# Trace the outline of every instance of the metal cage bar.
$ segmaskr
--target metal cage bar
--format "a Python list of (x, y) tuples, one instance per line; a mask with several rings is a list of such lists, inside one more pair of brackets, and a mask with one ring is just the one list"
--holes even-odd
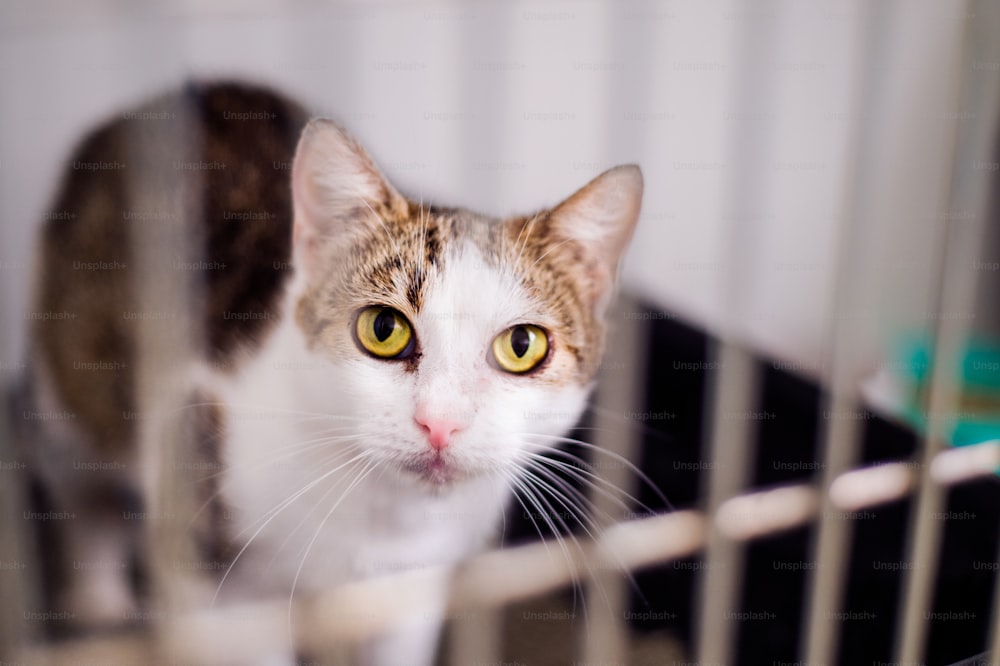
[[(646, 323), (629, 315), (637, 310), (639, 304), (620, 294), (611, 308), (615, 345), (608, 350), (598, 390), (593, 444), (616, 455), (618, 460), (632, 461), (637, 467), (641, 433), (626, 415), (639, 411), (646, 376), (641, 356), (648, 334)], [(600, 569), (589, 581), (587, 589), (587, 624), (584, 639), (584, 661), (592, 663), (624, 663), (627, 629), (623, 620), (628, 597), (621, 571), (614, 568)], [(622, 490), (621, 499), (634, 496), (637, 479), (624, 464), (608, 464), (608, 459), (597, 459), (595, 472), (604, 482)], [(606, 529), (621, 519), (621, 508), (610, 496), (592, 489), (589, 498), (594, 508), (594, 520), (601, 529)]]
[[(747, 420), (739, 417), (754, 410), (759, 379), (755, 360), (742, 340), (741, 321), (744, 282), (743, 277), (751, 267), (758, 209), (762, 206), (761, 193), (765, 175), (759, 165), (768, 153), (767, 137), (762, 127), (750, 127), (749, 114), (740, 114), (732, 135), (732, 170), (727, 186), (725, 210), (730, 223), (723, 258), (728, 269), (722, 287), (728, 318), (711, 355), (716, 372), (707, 387), (709, 460), (708, 492), (706, 499), (707, 513), (714, 518), (723, 503), (742, 492), (756, 445)], [(745, 547), (721, 529), (714, 519), (708, 537), (705, 568), (702, 573), (698, 591), (699, 623), (694, 651), (700, 663), (729, 663), (737, 640), (738, 624), (733, 620), (739, 599)], [(737, 35), (739, 64), (735, 77), (735, 103), (739, 109), (750, 109), (758, 97), (767, 97), (775, 82), (769, 74), (774, 58), (774, 22), (763, 21), (745, 24)]]
[(847, 185), (840, 224), (832, 306), (828, 320), (832, 330), (824, 366), (830, 370), (824, 400), (826, 417), (819, 430), (824, 473), (818, 482), (822, 505), (811, 549), (816, 566), (811, 575), (804, 605), (807, 611), (801, 652), (809, 664), (833, 664), (839, 633), (837, 617), (843, 603), (843, 585), (853, 531), (851, 516), (837, 508), (830, 493), (831, 484), (857, 464), (861, 450), (861, 434), (858, 419), (838, 417), (854, 413), (860, 402), (860, 384), (864, 370), (858, 350), (855, 325), (846, 315), (851, 312), (874, 313), (871, 291), (863, 288), (868, 277), (862, 251), (865, 226), (875, 224), (872, 202), (879, 145), (876, 139), (877, 123), (887, 120), (888, 109), (886, 97), (881, 94), (885, 69), (871, 65), (885, 58), (884, 47), (886, 30), (891, 20), (888, 5), (866, 6), (859, 8), (857, 19), (860, 24), (860, 55), (856, 71), (859, 107), (872, 110), (866, 123), (857, 114), (851, 129), (852, 144), (849, 159), (853, 166), (853, 175)]
[(28, 574), (26, 553), (27, 545), (21, 537), (27, 531), (22, 516), (25, 494), (21, 462), (16, 455), (16, 448), (12, 446), (14, 426), (11, 422), (7, 401), (11, 397), (0, 387), (0, 457), (5, 469), (0, 473), (5, 477), (0, 485), (0, 561), (6, 565), (0, 573), (0, 596), (5, 600), (0, 606), (0, 655), (16, 654), (21, 650), (26, 639), (26, 624), (22, 615), (28, 608), (28, 599), (37, 600), (37, 593), (32, 588), (37, 576)]
[(986, 18), (965, 22), (963, 39), (957, 44), (962, 53), (955, 61), (963, 66), (958, 74), (959, 86), (955, 109), (978, 109), (987, 122), (961, 124), (956, 131), (949, 198), (951, 206), (961, 203), (977, 213), (962, 225), (946, 218), (942, 220), (944, 239), (936, 313), (953, 312), (960, 316), (938, 316), (934, 345), (927, 430), (924, 440), (918, 493), (912, 514), (907, 553), (913, 565), (906, 573), (896, 657), (901, 664), (921, 661), (926, 642), (926, 634), (943, 529), (943, 521), (940, 517), (945, 501), (945, 490), (931, 472), (933, 460), (943, 451), (955, 423), (961, 388), (956, 377), (956, 369), (961, 367), (963, 350), (972, 317), (960, 314), (971, 313), (975, 302), (976, 273), (967, 269), (969, 258), (975, 256), (984, 236), (986, 218), (989, 213), (989, 186), (991, 175), (974, 165), (988, 162), (995, 148), (997, 132), (996, 114), (1000, 90), (996, 76), (977, 77), (973, 63), (1000, 60), (1000, 50), (992, 30), (1000, 21), (996, 5), (992, 3), (965, 3), (966, 14), (973, 8)]

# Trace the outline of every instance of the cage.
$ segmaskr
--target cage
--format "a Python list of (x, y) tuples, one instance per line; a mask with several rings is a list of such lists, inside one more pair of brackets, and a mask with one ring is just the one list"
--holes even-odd
[[(997, 663), (1000, 646), (997, 540), (1000, 460), (998, 162), (1000, 12), (992, 2), (621, 2), (228, 2), (126, 5), (109, 1), (4, 7), (0, 128), (0, 273), (0, 378), (8, 389), (25, 368), (31, 285), (39, 270), (34, 245), (71, 147), (94, 125), (191, 78), (263, 82), (301, 101), (312, 115), (337, 118), (369, 146), (393, 181), (419, 196), (501, 214), (544, 206), (613, 164), (637, 162), (647, 179), (641, 217), (609, 316), (611, 339), (592, 406), (575, 435), (601, 451), (569, 447), (589, 479), (588, 513), (570, 530), (565, 497), (511, 502), (501, 544), (457, 566), (394, 572), (298, 600), (275, 598), (222, 607), (198, 605), (185, 594), (185, 536), (191, 508), (169, 430), (141, 426), (147, 477), (149, 571), (154, 603), (123, 630), (55, 640), (65, 615), (46, 601), (44, 518), (33, 502), (30, 467), (6, 436), (1, 450), (0, 651), (6, 663), (269, 663), (290, 651), (316, 663), (352, 663), (353, 645), (421, 612), (429, 591), (447, 590), (447, 619), (437, 656), (441, 664), (916, 664)], [(151, 376), (168, 378), (185, 342), (148, 327), (138, 363)], [(181, 298), (175, 279), (153, 272), (135, 285), (151, 303)], [(167, 381), (144, 384), (146, 402), (167, 410), (177, 397)], [(140, 252), (187, 241), (181, 232), (135, 239)], [(28, 417), (14, 408), (5, 414), (5, 433)]]

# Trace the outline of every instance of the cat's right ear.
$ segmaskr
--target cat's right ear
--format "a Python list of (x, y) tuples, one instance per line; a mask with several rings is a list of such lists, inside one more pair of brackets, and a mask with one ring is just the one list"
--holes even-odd
[(319, 264), (326, 255), (340, 247), (348, 247), (359, 232), (379, 223), (380, 216), (404, 213), (407, 202), (388, 182), (363, 147), (343, 129), (330, 120), (314, 119), (306, 125), (299, 140), (292, 171), (292, 187), (294, 210), (294, 229), (293, 233), (294, 263), (309, 275), (315, 276)]

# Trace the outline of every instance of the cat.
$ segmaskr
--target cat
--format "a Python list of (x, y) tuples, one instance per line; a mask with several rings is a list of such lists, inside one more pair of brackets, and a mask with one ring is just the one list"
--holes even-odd
[[(605, 341), (605, 311), (613, 293), (618, 265), (638, 220), (644, 181), (634, 164), (609, 169), (553, 208), (502, 219), (407, 198), (391, 185), (362, 146), (334, 121), (310, 118), (303, 108), (275, 92), (243, 83), (189, 83), (97, 129), (75, 151), (41, 235), (39, 267), (29, 333), (30, 359), (14, 412), (20, 445), (33, 470), (39, 505), (74, 518), (38, 524), (56, 543), (47, 591), (54, 608), (71, 612), (80, 628), (103, 628), (135, 617), (146, 602), (142, 518), (146, 518), (137, 441), (142, 424), (139, 329), (153, 321), (164, 332), (196, 331), (193, 362), (183, 367), (187, 402), (173, 417), (184, 420), (191, 436), (181, 455), (200, 509), (190, 530), (219, 601), (312, 593), (342, 582), (431, 565), (450, 565), (488, 547), (497, 534), (502, 513), (529, 467), (579, 420), (593, 386)], [(187, 292), (190, 312), (151, 311), (136, 287), (151, 254), (137, 255), (132, 241), (141, 225), (148, 231), (177, 224), (190, 239), (188, 251), (164, 257)], [(362, 647), (362, 661), (375, 664), (432, 663), (438, 640), (432, 611), (430, 622), (420, 621)]]

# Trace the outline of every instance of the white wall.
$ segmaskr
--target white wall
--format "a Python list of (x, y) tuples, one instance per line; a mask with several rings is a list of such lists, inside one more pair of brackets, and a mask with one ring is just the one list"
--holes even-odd
[[(136, 10), (129, 2), (63, 2), (5, 5), (0, 12), (0, 254), (3, 368), (19, 360), (34, 230), (50, 201), (61, 164), (85, 128), (188, 76), (236, 76), (274, 84), (351, 127), (405, 191), (498, 214), (551, 204), (605, 168), (620, 162), (640, 162), (647, 182), (643, 219), (623, 272), (628, 286), (695, 324), (716, 328), (733, 312), (723, 292), (731, 281), (726, 243), (736, 225), (753, 225), (743, 259), (738, 329), (766, 351), (808, 370), (817, 368), (827, 332), (838, 225), (851, 213), (859, 123), (879, 127), (879, 150), (860, 154), (878, 161), (875, 204), (880, 221), (865, 252), (865, 266), (887, 269), (872, 280), (878, 307), (859, 319), (872, 360), (883, 354), (886, 339), (925, 321), (935, 218), (942, 216), (954, 127), (956, 44), (963, 21), (962, 4), (923, 0), (895, 4), (877, 60), (862, 61), (867, 2), (624, 2), (370, 3), (190, 2), (173, 9)], [(746, 79), (745, 48), (757, 35), (771, 45), (758, 81)], [(877, 72), (881, 107), (861, 105), (864, 74)], [(731, 195), (747, 177), (755, 183), (753, 211), (744, 209)], [(749, 161), (738, 149), (748, 132), (763, 148)]]

